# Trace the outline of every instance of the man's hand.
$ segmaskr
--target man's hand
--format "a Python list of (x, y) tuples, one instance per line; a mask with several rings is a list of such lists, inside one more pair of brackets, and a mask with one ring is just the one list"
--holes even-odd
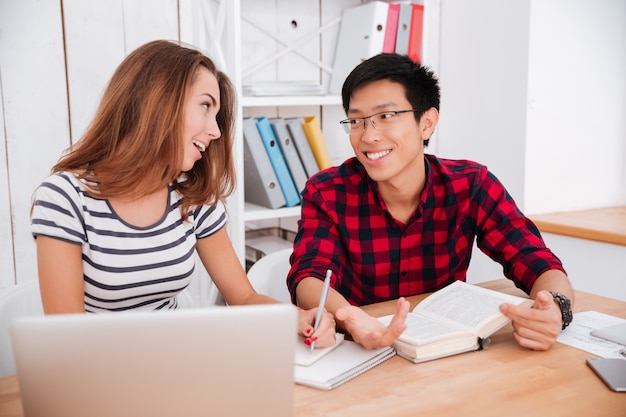
[(411, 304), (403, 298), (399, 298), (397, 304), (397, 308), (389, 326), (385, 326), (382, 322), (364, 312), (361, 308), (354, 306), (345, 306), (338, 309), (335, 314), (335, 318), (343, 324), (343, 328), (350, 333), (353, 339), (367, 349), (372, 349), (389, 346), (399, 337), (406, 328), (405, 321)]
[(561, 330), (562, 324), (562, 318), (560, 309), (554, 301), (552, 296), (547, 290), (542, 290), (537, 293), (533, 307), (517, 306), (509, 304), (502, 304), (499, 309), (504, 315), (511, 319), (514, 330), (513, 336), (520, 346), (536, 350), (548, 350), (555, 342)]

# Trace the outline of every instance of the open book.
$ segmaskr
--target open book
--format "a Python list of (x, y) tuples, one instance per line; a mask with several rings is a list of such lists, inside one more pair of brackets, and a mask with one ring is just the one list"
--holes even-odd
[[(499, 305), (505, 303), (532, 306), (533, 300), (506, 294), (459, 281), (455, 282), (430, 295), (417, 305), (408, 315), (406, 320), (407, 328), (393, 344), (399, 355), (416, 363), (479, 349), (486, 346), (489, 336), (511, 321), (499, 311)], [(391, 321), (392, 315), (379, 318), (386, 325)]]

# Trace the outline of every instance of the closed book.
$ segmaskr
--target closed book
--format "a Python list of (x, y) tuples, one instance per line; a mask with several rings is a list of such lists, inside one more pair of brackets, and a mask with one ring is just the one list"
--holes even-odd
[(396, 3), (388, 3), (388, 7), (387, 22), (385, 30), (385, 35), (382, 52), (387, 53), (395, 53), (395, 48), (397, 33), (399, 19), (400, 5)]
[(411, 25), (412, 5), (409, 3), (401, 3), (400, 7), (397, 30), (396, 36), (395, 51), (397, 54), (406, 55), (408, 54), (408, 49), (410, 30)]
[(345, 79), (355, 66), (367, 59), (382, 52), (385, 38), (385, 29), (387, 24), (388, 4), (382, 1), (373, 1), (364, 4), (344, 9), (342, 13), (342, 19), (338, 37), (329, 89), (329, 94), (340, 94)]
[(319, 167), (311, 149), (308, 139), (303, 127), (304, 121), (302, 118), (298, 117), (286, 118), (285, 121), (287, 128), (293, 140), (307, 175), (307, 179), (319, 171)]
[(256, 118), (256, 125), (276, 176), (286, 202), (287, 207), (297, 206), (300, 202), (300, 197), (292, 178), (277, 139), (274, 133), (267, 117)]
[(417, 63), (421, 63), (422, 51), (423, 23), (424, 7), (425, 5), (413, 3), (412, 5), (411, 27), (410, 31), (408, 49), (408, 55), (410, 59)]
[(306, 134), (309, 144), (317, 163), (319, 170), (323, 170), (333, 165), (325, 142), (325, 141), (318, 118), (315, 116), (304, 117), (303, 128)]
[(243, 121), (244, 151), (244, 195), (245, 201), (265, 207), (275, 209), (285, 206), (286, 202), (267, 153), (265, 149), (254, 119), (246, 117)]
[(308, 177), (299, 156), (293, 139), (287, 128), (286, 122), (283, 118), (277, 117), (279, 118), (270, 118), (269, 121), (276, 136), (295, 185), (299, 193), (303, 192)]

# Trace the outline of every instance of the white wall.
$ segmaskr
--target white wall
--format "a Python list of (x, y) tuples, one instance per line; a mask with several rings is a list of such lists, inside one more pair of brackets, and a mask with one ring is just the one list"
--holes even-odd
[(531, 6), (528, 106), (526, 146), (526, 159), (525, 210), (530, 213), (546, 213), (626, 204), (626, 2), (622, 0), (534, 0)]
[(441, 117), (438, 140), (431, 150), (444, 157), (473, 159), (486, 164), (501, 180), (525, 212), (533, 214), (626, 204), (626, 44), (626, 3), (622, 0), (513, 0), (504, 2), (497, 0), (443, 0), (441, 15), (440, 75), (442, 91)]
[(572, 284), (576, 289), (626, 301), (626, 270), (623, 266), (623, 261), (626, 257), (626, 246), (605, 243), (553, 234), (544, 234), (544, 238), (547, 244), (560, 258), (565, 266)]
[(474, 160), (484, 164), (502, 181), (518, 203), (523, 206), (524, 196), (525, 143), (526, 133), (526, 102), (528, 71), (529, 11), (530, 3), (525, 0), (510, 1), (490, 0), (443, 0), (441, 13), (440, 64), (441, 104), (439, 134), (433, 150), (441, 157)]

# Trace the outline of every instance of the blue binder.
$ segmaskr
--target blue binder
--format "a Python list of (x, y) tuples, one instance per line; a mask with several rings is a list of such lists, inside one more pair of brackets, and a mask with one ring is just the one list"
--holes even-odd
[(300, 197), (297, 190), (281, 150), (277, 139), (273, 131), (270, 123), (267, 117), (256, 118), (256, 124), (275, 173), (286, 201), (286, 207), (297, 206), (300, 202)]

